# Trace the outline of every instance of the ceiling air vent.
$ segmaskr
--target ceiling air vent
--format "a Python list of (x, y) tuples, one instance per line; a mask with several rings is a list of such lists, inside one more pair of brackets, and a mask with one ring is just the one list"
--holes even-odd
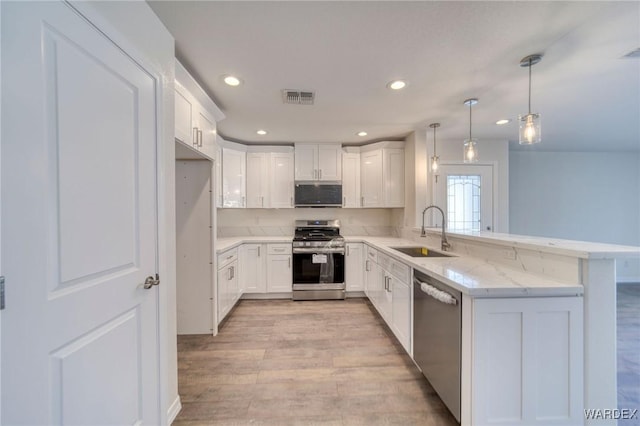
[(623, 56), (623, 58), (631, 58), (636, 59), (640, 58), (640, 48), (638, 48), (630, 52)]
[(282, 89), (283, 97), (283, 103), (288, 104), (313, 105), (315, 97), (315, 92), (311, 91), (294, 90), (288, 89)]

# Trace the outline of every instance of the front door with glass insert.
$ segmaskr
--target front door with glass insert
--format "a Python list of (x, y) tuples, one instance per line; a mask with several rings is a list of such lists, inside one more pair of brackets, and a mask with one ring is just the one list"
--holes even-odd
[[(493, 231), (493, 165), (464, 165), (441, 165), (438, 175), (434, 176), (433, 183), (434, 204), (442, 208), (446, 215), (447, 230), (455, 232), (484, 231)], [(432, 225), (440, 227), (442, 220), (438, 211), (432, 213)]]

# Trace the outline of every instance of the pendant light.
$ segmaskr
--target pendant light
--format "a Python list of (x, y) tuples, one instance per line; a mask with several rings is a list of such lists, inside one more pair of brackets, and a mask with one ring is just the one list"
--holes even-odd
[(520, 62), (520, 66), (529, 68), (528, 110), (528, 114), (518, 116), (519, 122), (519, 145), (526, 145), (535, 144), (541, 142), (541, 121), (540, 114), (531, 112), (531, 67), (541, 61), (543, 55), (539, 54), (534, 54), (523, 58)]
[(464, 140), (464, 163), (474, 163), (478, 161), (477, 139), (472, 138), (472, 106), (478, 103), (478, 99), (474, 98), (471, 98), (464, 101), (464, 105), (469, 106), (469, 138)]
[(431, 158), (431, 169), (432, 173), (436, 173), (438, 172), (439, 164), (439, 158), (436, 153), (436, 128), (440, 127), (440, 123), (433, 123), (428, 126), (433, 129), (434, 138), (433, 139), (433, 155)]

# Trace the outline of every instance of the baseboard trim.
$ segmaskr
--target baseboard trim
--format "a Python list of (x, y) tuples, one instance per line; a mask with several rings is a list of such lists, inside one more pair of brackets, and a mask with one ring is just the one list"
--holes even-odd
[(181, 410), (182, 406), (181, 405), (180, 396), (178, 395), (167, 411), (167, 415), (168, 425), (171, 425), (174, 421)]

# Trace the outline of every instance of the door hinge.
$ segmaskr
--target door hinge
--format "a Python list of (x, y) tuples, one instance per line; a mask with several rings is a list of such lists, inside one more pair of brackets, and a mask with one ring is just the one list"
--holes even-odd
[(5, 308), (5, 278), (4, 276), (0, 276), (0, 310), (6, 309)]

